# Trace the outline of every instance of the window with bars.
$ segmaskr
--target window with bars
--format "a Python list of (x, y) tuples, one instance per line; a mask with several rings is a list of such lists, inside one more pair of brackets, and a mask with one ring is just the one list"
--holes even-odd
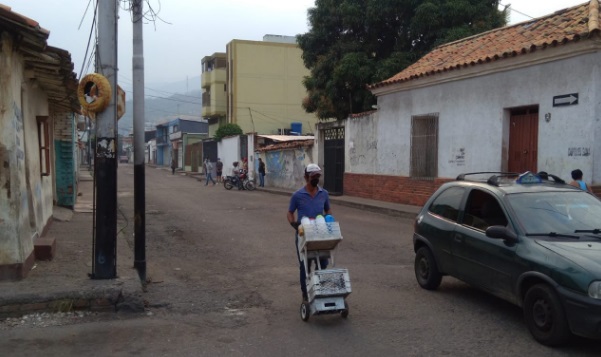
[(411, 166), (410, 173), (411, 177), (416, 178), (432, 179), (437, 177), (438, 160), (438, 113), (424, 115), (412, 116), (411, 127)]
[(38, 140), (40, 152), (40, 168), (41, 176), (49, 176), (51, 171), (50, 162), (50, 136), (49, 121), (47, 116), (37, 116), (38, 136)]

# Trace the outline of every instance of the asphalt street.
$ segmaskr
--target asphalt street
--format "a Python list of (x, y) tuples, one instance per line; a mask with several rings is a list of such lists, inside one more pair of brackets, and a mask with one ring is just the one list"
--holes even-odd
[[(439, 290), (433, 292), (420, 289), (413, 274), (412, 220), (333, 204), (333, 214), (340, 224), (344, 239), (336, 253), (336, 266), (349, 269), (353, 292), (347, 299), (351, 309), (347, 320), (337, 315), (313, 316), (305, 323), (298, 314), (301, 298), (293, 230), (285, 220), (289, 197), (257, 191), (227, 191), (221, 186), (207, 186), (192, 177), (146, 167), (146, 224), (148, 284), (144, 297), (148, 309), (142, 314), (123, 313), (106, 315), (93, 321), (44, 327), (16, 327), (3, 331), (0, 337), (0, 354), (9, 356), (58, 355), (75, 355), (214, 356), (455, 356), (598, 356), (601, 342), (576, 338), (569, 346), (553, 349), (540, 345), (532, 339), (523, 322), (519, 308), (474, 289), (454, 279), (445, 278)], [(118, 168), (120, 227), (133, 248), (133, 165), (122, 165)]]

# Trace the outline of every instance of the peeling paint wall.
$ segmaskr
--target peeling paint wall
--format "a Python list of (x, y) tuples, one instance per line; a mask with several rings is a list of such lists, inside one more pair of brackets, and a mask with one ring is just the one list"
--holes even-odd
[(305, 149), (301, 147), (296, 149), (292, 149), (272, 151), (262, 152), (257, 158), (261, 157), (266, 165), (265, 185), (269, 187), (296, 190), (305, 185), (304, 176), (304, 168), (310, 163), (314, 162), (311, 148)]
[(29, 203), (27, 191), (26, 176), (25, 151), (23, 114), (21, 108), (21, 83), (23, 79), (23, 59), (12, 51), (13, 41), (6, 33), (2, 33), (0, 39), (2, 50), (0, 54), (0, 265), (23, 263), (33, 249), (29, 216)]
[(376, 173), (378, 170), (378, 113), (372, 113), (369, 115), (353, 118), (347, 120), (345, 128), (345, 143), (346, 147), (345, 154), (345, 172), (352, 173)]
[[(23, 263), (33, 252), (33, 239), (42, 232), (52, 215), (53, 207), (54, 188), (52, 175), (42, 177), (40, 169), (40, 149), (38, 139), (37, 116), (48, 116), (48, 99), (45, 93), (25, 77), (23, 57), (13, 51), (13, 40), (4, 32), (0, 40), (2, 47), (0, 54), (0, 265), (17, 264)], [(49, 144), (53, 143), (52, 120), (49, 120), (50, 140)], [(51, 164), (54, 162), (54, 149), (49, 150)]]

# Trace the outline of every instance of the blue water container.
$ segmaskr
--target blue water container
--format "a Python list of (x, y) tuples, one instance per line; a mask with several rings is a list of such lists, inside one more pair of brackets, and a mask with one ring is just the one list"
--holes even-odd
[(292, 135), (302, 135), (302, 123), (300, 122), (292, 122), (291, 125), (291, 129)]

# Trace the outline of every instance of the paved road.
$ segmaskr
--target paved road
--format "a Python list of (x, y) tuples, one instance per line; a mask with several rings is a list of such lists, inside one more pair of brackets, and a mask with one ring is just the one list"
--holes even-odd
[[(582, 339), (563, 349), (549, 349), (534, 342), (523, 323), (519, 308), (480, 292), (454, 279), (446, 278), (438, 291), (431, 292), (420, 289), (413, 278), (412, 221), (335, 205), (332, 212), (341, 225), (344, 240), (337, 253), (337, 266), (349, 268), (353, 292), (348, 298), (350, 313), (348, 320), (335, 316), (314, 316), (306, 323), (299, 318), (300, 293), (292, 230), (285, 218), (289, 198), (263, 192), (227, 191), (221, 186), (208, 186), (188, 176), (172, 175), (170, 171), (147, 168), (147, 252), (149, 284), (145, 295), (149, 308), (145, 315), (120, 314), (108, 316), (89, 323), (43, 328), (14, 328), (3, 332), (0, 341), (1, 355), (92, 355), (197, 356), (201, 355), (254, 356), (483, 356), (597, 356), (601, 343)], [(127, 239), (133, 246), (133, 165), (121, 165), (119, 169), (120, 226), (123, 230), (120, 239)]]

